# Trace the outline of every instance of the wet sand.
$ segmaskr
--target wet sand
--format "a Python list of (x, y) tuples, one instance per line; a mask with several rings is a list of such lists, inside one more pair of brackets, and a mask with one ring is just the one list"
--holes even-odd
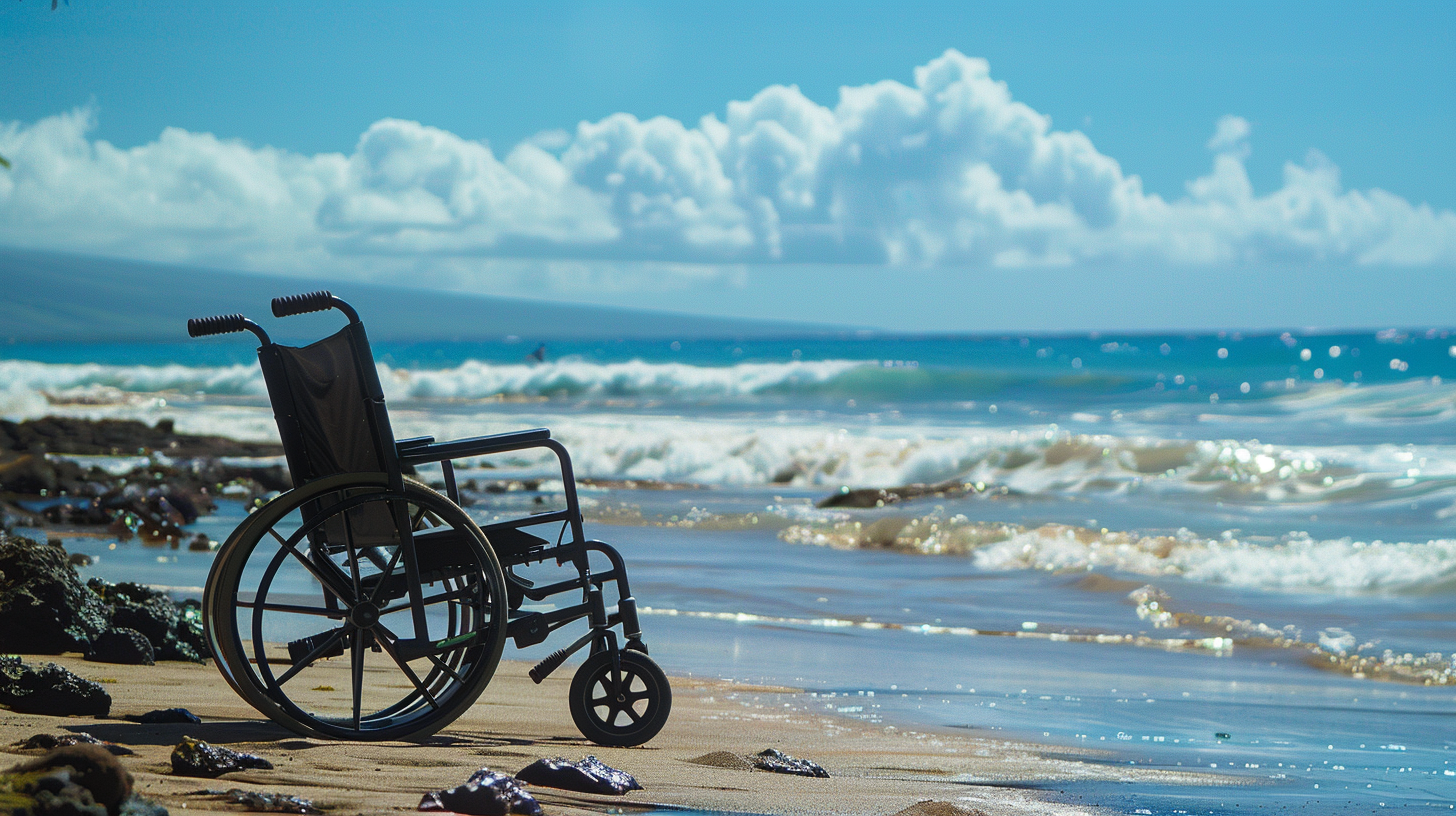
[[(643, 748), (601, 748), (582, 739), (571, 722), (566, 702), (571, 666), (536, 687), (526, 675), (529, 663), (505, 662), (475, 708), (438, 735), (421, 743), (347, 743), (302, 738), (268, 721), (233, 693), (213, 666), (169, 662), (150, 667), (89, 663), (75, 656), (27, 658), (28, 663), (55, 661), (85, 678), (102, 682), (114, 700), (109, 719), (57, 718), (0, 710), (0, 747), (15, 752), (11, 744), (37, 733), (86, 732), (137, 751), (121, 760), (136, 777), (138, 790), (174, 813), (238, 813), (242, 808), (196, 792), (234, 788), (293, 794), (314, 800), (333, 816), (412, 812), (425, 791), (458, 785), (481, 766), (513, 774), (540, 757), (562, 756), (574, 760), (589, 754), (634, 775), (645, 789), (617, 798), (530, 787), (547, 814), (627, 812), (664, 807), (770, 814), (894, 814), (927, 799), (994, 814), (1075, 814), (1104, 812), (1044, 801), (1028, 784), (1055, 789), (1058, 781), (1123, 781), (1132, 797), (1141, 784), (1217, 784), (1228, 779), (1202, 774), (1127, 768), (1097, 762), (1098, 755), (949, 731), (931, 733), (813, 713), (783, 705), (795, 690), (675, 677), (672, 718), (662, 733)], [(264, 756), (276, 769), (233, 773), (215, 780), (172, 776), (169, 751), (185, 735)], [(816, 761), (830, 771), (831, 779), (808, 778), (726, 767), (731, 761), (703, 764), (690, 761), (710, 753), (752, 754), (769, 747)], [(201, 716), (202, 725), (141, 725), (124, 718), (175, 705)], [(5, 768), (24, 759), (14, 754), (0, 761)], [(341, 687), (346, 664), (340, 661)]]

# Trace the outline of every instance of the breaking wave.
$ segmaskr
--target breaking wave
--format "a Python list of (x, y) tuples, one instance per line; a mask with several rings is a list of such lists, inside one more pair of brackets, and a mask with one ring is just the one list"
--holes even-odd
[(1144, 535), (1055, 524), (1030, 527), (1015, 524), (973, 521), (962, 515), (944, 517), (934, 514), (919, 517), (887, 516), (871, 522), (844, 520), (794, 524), (779, 534), (787, 542), (841, 548), (877, 548), (929, 554), (967, 556), (981, 569), (1072, 572), (1098, 569), (1130, 574), (1263, 589), (1353, 592), (1427, 592), (1456, 584), (1456, 540), (1442, 539), (1420, 542), (1357, 541), (1349, 538), (1318, 540), (1294, 533), (1273, 541), (1242, 539), (1231, 534), (1213, 539), (1196, 536), (1184, 529), (1173, 535)]
[(489, 363), (472, 360), (452, 368), (436, 370), (404, 369), (379, 366), (387, 397), (409, 399), (447, 399), (468, 400), (498, 397), (670, 397), (688, 400), (748, 396), (796, 391), (811, 391), (859, 369), (879, 370), (881, 364), (871, 361), (832, 360), (779, 363), (745, 363), (724, 367), (642, 362), (595, 363), (568, 359), (534, 365)]
[[(1456, 452), (1450, 445), (1351, 444), (1295, 446), (1236, 439), (1180, 440), (1139, 433), (1139, 423), (1107, 420), (1108, 433), (1075, 434), (1027, 415), (990, 425), (990, 414), (949, 411), (916, 420), (890, 414), (833, 417), (774, 403), (748, 410), (712, 410), (714, 402), (847, 388), (862, 395), (874, 389), (862, 384), (973, 376), (965, 371), (940, 372), (868, 361), (843, 360), (748, 363), (722, 367), (636, 362), (601, 364), (569, 359), (537, 365), (470, 362), (444, 369), (380, 367), (398, 434), (458, 438), (517, 429), (525, 424), (545, 424), (571, 448), (580, 475), (603, 478), (729, 485), (784, 484), (837, 490), (842, 487), (887, 489), (886, 503), (894, 503), (898, 486), (931, 486), (918, 495), (1176, 495), (1211, 502), (1313, 506), (1328, 503), (1415, 501), (1435, 495), (1456, 505)], [(175, 418), (183, 431), (268, 440), (275, 435), (256, 364), (222, 366), (58, 364), (0, 360), (0, 415), (16, 419), (59, 413), (143, 419)], [(1372, 416), (1431, 417), (1450, 409), (1447, 391), (1421, 382), (1290, 395), (1286, 399), (1313, 418), (1363, 412)], [(521, 454), (514, 466), (547, 468), (549, 461)], [(501, 409), (496, 403), (518, 399), (534, 405)], [(579, 410), (595, 401), (602, 410)]]
[[(1080, 374), (1074, 376), (1017, 374), (990, 370), (924, 367), (913, 361), (837, 359), (739, 363), (725, 366), (643, 361), (599, 362), (569, 357), (537, 364), (497, 363), (471, 359), (450, 367), (435, 368), (377, 365), (388, 400), (592, 399), (659, 400), (693, 402), (775, 397), (833, 401), (853, 399), (875, 402), (949, 402), (987, 398), (1013, 390), (1065, 391), (1088, 394), (1127, 389), (1127, 379), (1110, 375)], [(260, 371), (254, 363), (219, 366), (75, 364), (0, 359), (0, 375), (9, 390), (20, 389), (65, 397), (80, 393), (176, 393), (227, 396), (265, 396), (266, 392)]]

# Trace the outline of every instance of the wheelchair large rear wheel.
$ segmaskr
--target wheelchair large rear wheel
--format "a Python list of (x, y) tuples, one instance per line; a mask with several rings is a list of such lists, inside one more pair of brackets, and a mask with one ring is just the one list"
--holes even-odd
[[(466, 712), (485, 688), (500, 661), (508, 614), (503, 572), (484, 534), (460, 507), (423, 485), (407, 480), (402, 491), (390, 490), (385, 474), (346, 474), (318, 480), (282, 495), (255, 511), (218, 551), (204, 597), (204, 617), (210, 644), (224, 676), (237, 692), (271, 719), (301, 734), (335, 739), (384, 740), (415, 738), (435, 732)], [(409, 528), (411, 545), (401, 545), (400, 527)]]

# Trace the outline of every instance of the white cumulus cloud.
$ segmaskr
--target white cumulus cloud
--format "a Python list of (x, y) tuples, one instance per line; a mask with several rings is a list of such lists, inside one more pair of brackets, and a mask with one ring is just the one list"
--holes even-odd
[(1232, 154), (1241, 159), (1246, 159), (1250, 151), (1248, 141), (1252, 131), (1252, 125), (1242, 117), (1229, 114), (1223, 116), (1217, 121), (1214, 134), (1207, 144), (1208, 149), (1217, 154)]
[(1285, 167), (1281, 188), (1257, 195), (1244, 168), (1253, 127), (1241, 116), (1223, 116), (1209, 141), (1213, 167), (1173, 200), (1153, 195), (1080, 132), (1054, 130), (1046, 116), (1013, 98), (1005, 83), (992, 79), (987, 62), (950, 51), (916, 69), (913, 86), (891, 81), (842, 89), (834, 107), (817, 104), (794, 87), (773, 86), (691, 124), (663, 117), (641, 120), (623, 113), (531, 138), (505, 152), (420, 123), (386, 118), (370, 126), (349, 154), (304, 155), (169, 127), (156, 141), (126, 150), (89, 137), (96, 113), (84, 108), (33, 122), (0, 125), (0, 151), (15, 167), (0, 174), (0, 244), (282, 271), (337, 269), (486, 257), (669, 262), (859, 262), (916, 265), (1052, 265), (1094, 261), (1201, 263), (1304, 261), (1403, 264), (1456, 263), (1456, 213), (1415, 204), (1382, 190), (1345, 190), (1335, 167), (1318, 152)]

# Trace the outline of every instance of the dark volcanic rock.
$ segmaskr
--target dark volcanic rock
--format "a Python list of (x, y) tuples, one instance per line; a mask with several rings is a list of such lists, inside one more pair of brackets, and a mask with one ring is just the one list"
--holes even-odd
[(516, 774), (517, 779), (531, 784), (589, 793), (611, 795), (622, 795), (632, 790), (642, 790), (641, 786), (630, 774), (606, 765), (595, 757), (590, 755), (575, 764), (561, 758), (538, 760)]
[(178, 617), (175, 605), (169, 600), (163, 597), (156, 597), (138, 603), (119, 598), (113, 607), (112, 621), (114, 626), (130, 628), (142, 633), (150, 642), (159, 647), (168, 641), (169, 637), (175, 639), (174, 632)]
[(81, 583), (64, 550), (44, 545), (23, 537), (12, 537), (0, 532), (0, 652), (39, 654), (59, 654), (65, 651), (88, 651), (93, 640), (109, 628), (106, 605)]
[[(107, 662), (148, 664), (157, 659), (201, 662), (207, 651), (199, 604), (194, 600), (177, 604), (161, 591), (130, 582), (111, 584), (94, 577), (83, 586), (64, 549), (0, 533), (0, 652), (47, 654), (75, 651), (86, 653), (89, 659)], [(150, 644), (150, 655), (134, 640), (137, 632)]]
[(37, 734), (14, 745), (23, 750), (51, 750), (61, 747), (82, 744), (98, 745), (117, 756), (131, 755), (135, 752), (124, 746), (100, 740), (85, 732), (76, 732), (57, 735), (47, 734)]
[(13, 656), (0, 656), (0, 703), (18, 712), (59, 716), (67, 716), (75, 714), (103, 717), (110, 713), (111, 697), (99, 684), (80, 678), (64, 668), (53, 664), (45, 664), (35, 669)]
[(11, 769), (0, 776), (0, 791), (9, 790), (29, 800), (18, 808), (12, 808), (12, 812), (28, 812), (34, 816), (116, 816), (132, 790), (132, 778), (114, 756), (99, 746), (82, 744), (59, 748), (44, 756)]
[(505, 816), (509, 814), (522, 814), (526, 816), (539, 816), (542, 812), (539, 804), (520, 784), (514, 777), (483, 768), (473, 774), (468, 781), (457, 787), (425, 794), (417, 808), (422, 811), (448, 811), (475, 816)]
[(113, 626), (139, 630), (152, 645), (156, 659), (202, 662), (206, 649), (199, 604), (194, 601), (172, 602), (164, 592), (131, 582), (109, 583), (98, 578), (91, 578), (86, 585), (110, 606)]
[(953, 480), (936, 484), (915, 484), (886, 488), (870, 488), (850, 489), (846, 487), (816, 503), (816, 507), (823, 508), (845, 507), (854, 508), (869, 508), (882, 507), (900, 502), (926, 498), (951, 498), (974, 494), (994, 498), (1008, 495), (1010, 491), (1003, 486), (968, 483)]
[(134, 665), (153, 665), (155, 661), (154, 649), (147, 637), (137, 630), (123, 627), (114, 627), (101, 635), (93, 641), (92, 648), (85, 656), (85, 660), (97, 662)]
[(138, 718), (138, 723), (149, 724), (176, 723), (201, 724), (201, 718), (184, 708), (169, 708), (150, 711)]
[(49, 460), (40, 452), (16, 456), (12, 454), (0, 459), (0, 491), (29, 495), (55, 495), (81, 482), (84, 474), (79, 465), (64, 459)]
[(195, 777), (212, 778), (231, 772), (252, 769), (272, 769), (274, 765), (259, 756), (237, 752), (185, 736), (174, 749), (170, 758), (174, 775)]
[(177, 603), (178, 619), (176, 633), (179, 643), (189, 647), (202, 658), (211, 656), (207, 644), (205, 632), (202, 621), (201, 602), (196, 599), (190, 598)]
[(234, 788), (220, 794), (226, 802), (243, 805), (248, 811), (302, 814), (323, 814), (322, 810), (315, 806), (311, 800), (283, 794), (248, 791)]
[(269, 443), (248, 443), (215, 436), (199, 436), (176, 433), (172, 419), (162, 419), (153, 427), (138, 421), (110, 419), (96, 420), (62, 417), (46, 417), (20, 423), (0, 419), (0, 449), (91, 455), (136, 454), (149, 451), (159, 451), (173, 458), (207, 456), (276, 456), (282, 453), (281, 446)]
[(792, 757), (775, 749), (769, 748), (749, 758), (758, 769), (772, 772), (822, 778), (830, 778), (828, 772), (816, 763), (809, 760)]

